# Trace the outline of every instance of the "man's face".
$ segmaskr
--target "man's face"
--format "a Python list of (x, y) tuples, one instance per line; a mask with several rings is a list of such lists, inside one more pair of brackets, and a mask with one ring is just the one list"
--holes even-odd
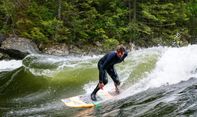
[(117, 51), (117, 56), (121, 58), (122, 56), (123, 58), (124, 52), (123, 51)]

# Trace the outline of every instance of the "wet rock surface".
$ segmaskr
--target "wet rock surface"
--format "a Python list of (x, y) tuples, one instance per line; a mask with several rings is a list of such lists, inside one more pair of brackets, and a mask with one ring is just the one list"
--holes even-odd
[(4, 55), (8, 55), (9, 56), (8, 59), (22, 59), (29, 54), (34, 54), (39, 53), (39, 49), (38, 49), (36, 44), (27, 39), (23, 38), (11, 37), (9, 38), (4, 39), (6, 40), (2, 40), (0, 49), (0, 53)]
[(195, 78), (191, 78), (187, 81), (184, 81), (177, 84), (164, 86), (157, 88), (149, 89), (140, 93), (128, 97), (124, 99), (118, 100), (113, 100), (109, 102), (105, 102), (100, 108), (95, 108), (93, 111), (86, 113), (85, 112), (78, 116), (94, 116), (99, 115), (105, 117), (112, 117), (116, 116), (121, 117), (187, 117), (189, 116), (193, 117), (197, 116), (197, 95), (196, 97), (197, 91), (197, 79)]
[(44, 47), (43, 51), (42, 49), (42, 53), (43, 53), (51, 55), (64, 56), (69, 54), (69, 50), (67, 49), (69, 49), (67, 45), (65, 44), (51, 44), (51, 45), (47, 47)]

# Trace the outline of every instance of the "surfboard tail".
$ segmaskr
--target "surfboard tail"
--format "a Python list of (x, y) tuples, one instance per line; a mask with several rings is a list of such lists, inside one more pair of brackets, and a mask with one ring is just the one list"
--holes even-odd
[(97, 101), (93, 101), (90, 99), (90, 95), (81, 95), (68, 98), (64, 99), (61, 99), (61, 100), (65, 105), (69, 107), (80, 108), (87, 108), (96, 107), (100, 106), (103, 101), (108, 100), (113, 98), (114, 96), (109, 93), (109, 92), (102, 90), (100, 90), (97, 94)]

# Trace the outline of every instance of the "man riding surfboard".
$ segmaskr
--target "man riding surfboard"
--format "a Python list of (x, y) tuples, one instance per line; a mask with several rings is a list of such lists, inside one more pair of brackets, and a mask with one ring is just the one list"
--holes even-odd
[(103, 89), (104, 85), (105, 85), (108, 83), (107, 74), (105, 73), (108, 73), (110, 77), (111, 77), (114, 82), (115, 87), (117, 92), (119, 92), (119, 90), (117, 86), (121, 85), (120, 84), (120, 81), (117, 73), (116, 72), (115, 68), (114, 70), (114, 65), (118, 63), (120, 63), (127, 57), (128, 53), (123, 45), (119, 45), (116, 50), (117, 51), (113, 51), (108, 53), (101, 58), (98, 63), (99, 77), (99, 82), (95, 89), (94, 90), (91, 94), (91, 99), (94, 101), (98, 100), (96, 98), (96, 93), (101, 89)]

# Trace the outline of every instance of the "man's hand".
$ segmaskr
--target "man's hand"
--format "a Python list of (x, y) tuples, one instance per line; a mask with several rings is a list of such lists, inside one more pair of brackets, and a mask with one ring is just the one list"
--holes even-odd
[(104, 84), (103, 83), (99, 83), (99, 88), (103, 90)]

